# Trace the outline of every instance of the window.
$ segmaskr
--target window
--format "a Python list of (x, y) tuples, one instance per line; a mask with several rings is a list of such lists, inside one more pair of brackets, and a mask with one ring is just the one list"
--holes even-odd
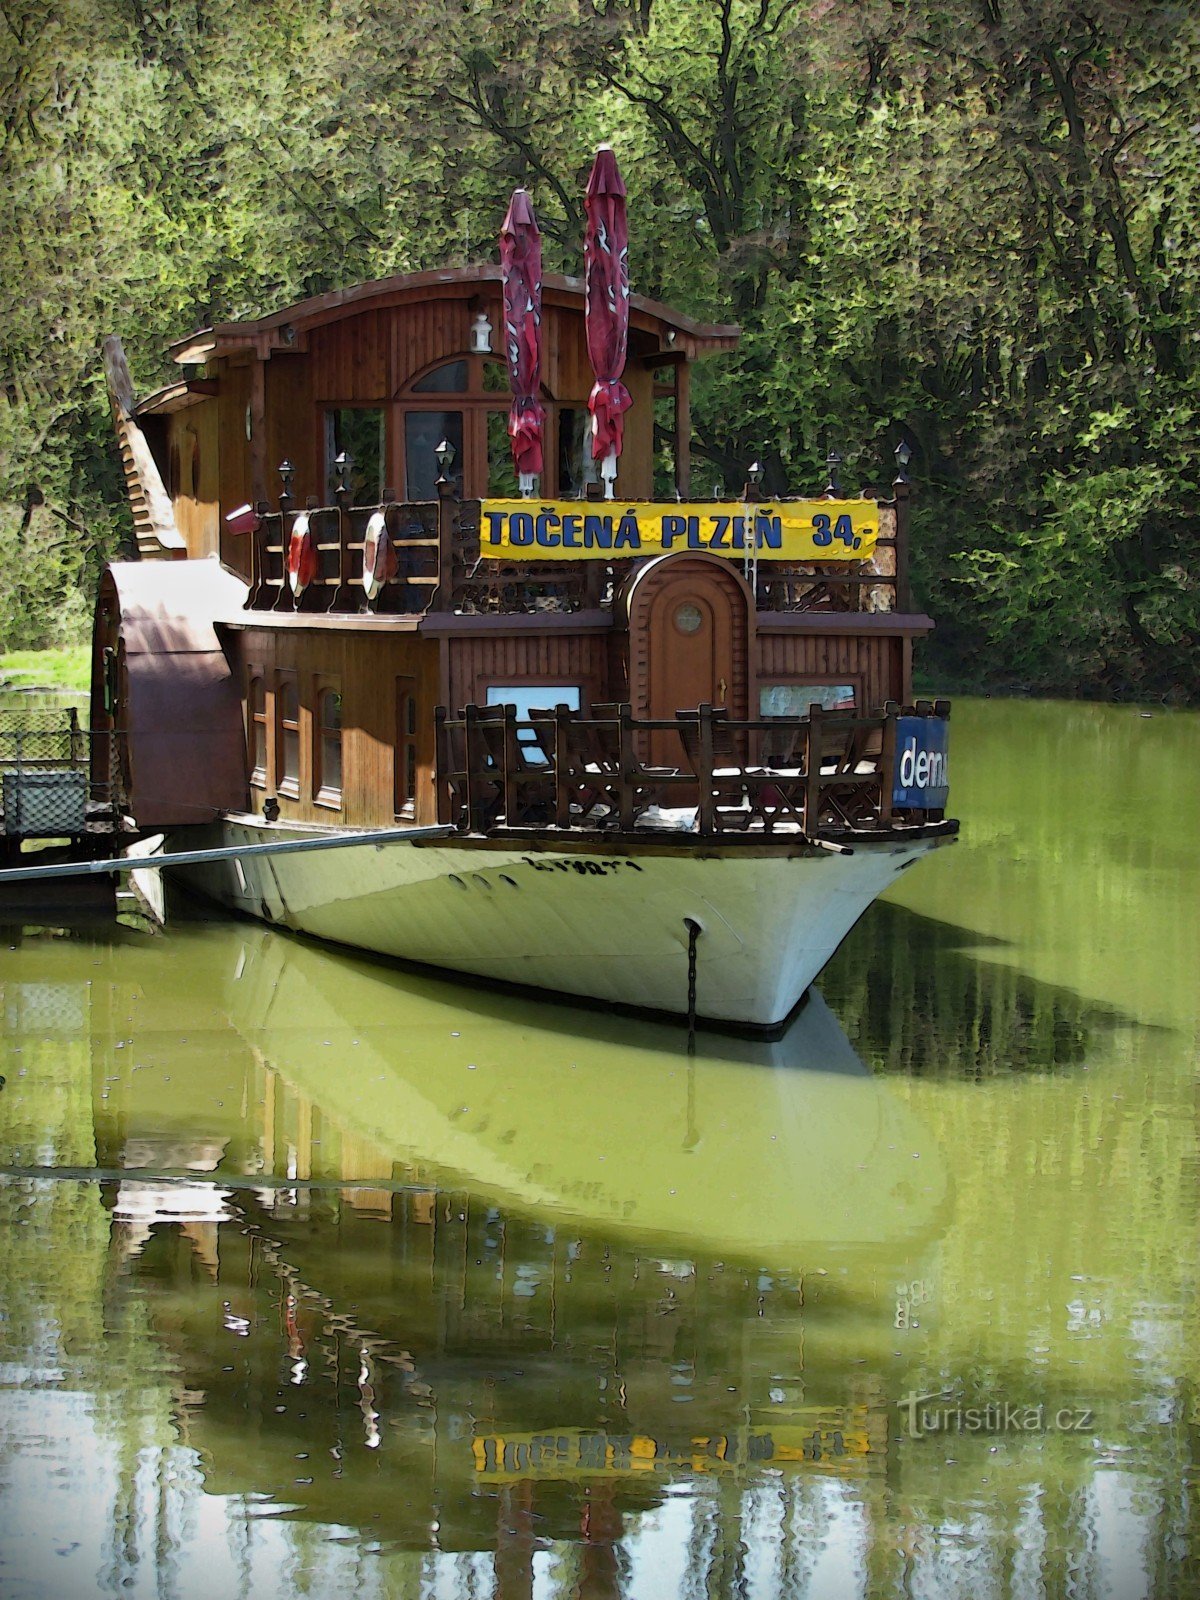
[(300, 772), (299, 698), (295, 676), (280, 674), (277, 680), (275, 699), (276, 719), (276, 787), (282, 793), (298, 797)]
[(406, 498), (410, 503), (437, 499), (436, 485), (439, 474), (435, 451), (444, 438), (454, 447), (456, 458), (454, 472), (461, 470), (463, 451), (463, 415), (461, 411), (409, 410), (405, 416)]
[(492, 411), (487, 414), (488, 477), (487, 494), (494, 498), (516, 498), (519, 492), (518, 481), (508, 429), (508, 411)]
[(857, 695), (855, 687), (850, 684), (786, 682), (761, 685), (759, 695), (759, 715), (763, 717), (776, 716), (802, 717), (807, 715), (811, 704), (819, 704), (824, 710), (846, 712), (856, 709)]
[(399, 677), (396, 681), (395, 797), (395, 815), (413, 817), (415, 810), (417, 779), (417, 701), (415, 679), (408, 677)]
[(595, 462), (591, 448), (590, 413), (585, 409), (578, 410), (563, 408), (558, 411), (558, 459), (557, 463), (559, 492), (566, 497), (585, 498), (588, 484), (600, 480), (599, 463)]
[[(456, 457), (452, 472), (466, 498), (479, 496), (510, 497), (518, 490), (507, 430), (507, 420), (511, 402), (506, 361), (498, 354), (473, 353), (454, 357), (426, 371), (397, 393), (396, 401), (402, 417), (405, 500), (426, 501), (436, 498), (437, 466), (434, 450), (444, 437), (454, 448)], [(548, 493), (553, 487), (554, 459), (549, 445), (553, 436), (552, 407), (548, 405), (545, 425), (546, 465), (542, 488)], [(581, 428), (590, 421), (586, 412), (578, 412)], [(542, 401), (550, 399), (543, 385)]]
[(314, 762), (314, 797), (317, 803), (340, 807), (342, 788), (342, 696), (339, 688), (326, 686), (318, 689), (315, 727)]
[[(486, 704), (490, 706), (510, 705), (515, 708), (518, 723), (528, 720), (532, 707), (544, 709), (564, 705), (575, 712), (581, 708), (581, 692), (579, 686), (565, 685), (547, 685), (539, 683), (520, 685), (490, 685), (487, 689)], [(518, 739), (529, 762), (538, 765), (546, 764), (549, 758), (539, 745), (534, 728), (523, 728), (518, 731)]]
[(382, 500), (385, 456), (384, 411), (377, 407), (346, 407), (325, 411), (325, 483), (326, 505), (334, 503), (339, 474), (334, 462), (340, 453), (348, 453), (353, 460), (348, 481), (351, 505), (376, 505)]
[(257, 787), (265, 787), (267, 779), (267, 721), (265, 683), (261, 672), (253, 672), (250, 678), (247, 697), (248, 719), (248, 745), (250, 761), (250, 782)]

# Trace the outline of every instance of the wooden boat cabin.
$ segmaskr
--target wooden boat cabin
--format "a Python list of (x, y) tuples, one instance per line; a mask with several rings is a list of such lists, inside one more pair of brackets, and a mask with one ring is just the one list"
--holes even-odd
[[(753, 481), (728, 500), (696, 484), (688, 447), (691, 363), (736, 348), (738, 328), (702, 325), (663, 305), (631, 297), (625, 381), (632, 396), (613, 501), (604, 501), (588, 443), (589, 368), (582, 281), (546, 275), (542, 313), (545, 464), (539, 499), (519, 502), (506, 424), (510, 406), (498, 266), (400, 276), (311, 299), (255, 321), (222, 324), (173, 345), (181, 380), (136, 403), (116, 341), (105, 347), (110, 388), (142, 561), (110, 568), (99, 599), (92, 726), (124, 730), (129, 811), (143, 828), (204, 821), (234, 809), (297, 823), (360, 828), (440, 821), (477, 831), (499, 826), (588, 827), (605, 815), (628, 826), (699, 798), (701, 831), (787, 822), (839, 830), (896, 825), (885, 705), (911, 701), (911, 647), (932, 625), (908, 603), (906, 482), (863, 502), (876, 539), (868, 561), (834, 540), (839, 559), (784, 560), (761, 508)], [(833, 742), (813, 761), (784, 727), (816, 718)], [(648, 507), (660, 516), (654, 554), (630, 532)], [(795, 780), (754, 790), (744, 774), (767, 766)], [(846, 509), (834, 493), (808, 522), (828, 528)], [(719, 773), (737, 769), (736, 804), (723, 802)], [(942, 814), (927, 808), (908, 819), (925, 825)]]

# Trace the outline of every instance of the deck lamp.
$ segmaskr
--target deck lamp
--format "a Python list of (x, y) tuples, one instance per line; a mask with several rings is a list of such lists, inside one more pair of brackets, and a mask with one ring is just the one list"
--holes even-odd
[(478, 354), (488, 354), (492, 352), (492, 326), (485, 311), (481, 310), (475, 317), (471, 326), (471, 352)]
[(836, 449), (831, 449), (826, 458), (828, 477), (827, 493), (835, 496), (840, 493), (839, 470), (844, 460)]
[(289, 457), (279, 464), (278, 470), (282, 483), (282, 497), (291, 500), (295, 468)]
[(905, 439), (901, 439), (894, 450), (897, 467), (897, 482), (908, 482), (907, 469), (913, 453), (911, 448)]
[(439, 481), (448, 481), (450, 471), (454, 463), (456, 455), (455, 447), (444, 437), (435, 448), (435, 457), (439, 470)]

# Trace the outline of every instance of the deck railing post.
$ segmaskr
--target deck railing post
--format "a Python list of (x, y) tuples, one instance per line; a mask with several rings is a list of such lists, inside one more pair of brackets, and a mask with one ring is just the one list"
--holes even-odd
[(448, 610), (452, 608), (457, 576), (455, 569), (456, 552), (458, 548), (459, 514), (459, 502), (454, 492), (454, 483), (444, 474), (439, 477), (436, 485), (437, 493), (438, 583), (428, 604), (429, 611)]
[(911, 597), (909, 579), (909, 531), (911, 486), (907, 479), (898, 478), (893, 485), (896, 513), (895, 536), (895, 575), (894, 579), (896, 611), (903, 616), (911, 611)]
[(447, 709), (439, 704), (434, 710), (435, 734), (435, 816), (438, 823), (446, 823), (451, 820), (449, 815), (450, 803), (448, 788), (448, 775), (453, 769), (447, 725)]
[(699, 708), (699, 777), (700, 789), (698, 814), (700, 835), (712, 835), (715, 831), (714, 760), (713, 719), (713, 705), (703, 703)]
[(570, 721), (573, 714), (564, 704), (557, 704), (554, 713), (554, 747), (553, 751), (555, 794), (555, 825), (561, 829), (570, 826), (570, 808), (571, 792), (576, 776), (571, 769), (569, 738)]
[(893, 792), (896, 752), (897, 720), (899, 705), (895, 700), (887, 700), (883, 708), (884, 721), (880, 757), (880, 772), (881, 788), (879, 810), (880, 825), (891, 826), (893, 813)]
[(519, 816), (518, 774), (520, 770), (520, 756), (516, 726), (516, 711), (514, 706), (506, 705), (503, 709), (503, 775), (503, 799), (505, 823), (509, 827), (515, 826)]
[(471, 832), (484, 832), (484, 800), (479, 791), (479, 779), (481, 775), (480, 755), (482, 747), (482, 741), (478, 725), (478, 707), (469, 703), (463, 711), (467, 806), (468, 823)]
[(823, 751), (822, 706), (818, 703), (812, 703), (809, 708), (806, 765), (804, 828), (811, 838), (819, 831), (821, 810), (821, 782)]
[(619, 723), (619, 783), (620, 825), (623, 832), (633, 831), (635, 818), (635, 809), (637, 761), (634, 745), (634, 735), (631, 705), (623, 702), (617, 708)]

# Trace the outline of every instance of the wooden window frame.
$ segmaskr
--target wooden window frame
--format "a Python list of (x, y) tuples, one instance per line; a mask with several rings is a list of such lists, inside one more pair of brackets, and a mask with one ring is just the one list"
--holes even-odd
[[(271, 769), (271, 745), (272, 707), (267, 689), (267, 675), (263, 663), (248, 663), (246, 670), (246, 739), (248, 784), (255, 789), (266, 790)], [(255, 763), (258, 729), (261, 733), (263, 762), (261, 766)], [(262, 697), (261, 711), (256, 710), (254, 702), (255, 685), (260, 686)]]
[[(400, 820), (415, 820), (417, 811), (417, 795), (420, 779), (419, 746), (420, 738), (420, 703), (416, 677), (411, 674), (398, 674), (395, 679), (394, 730), (393, 815)], [(405, 717), (406, 705), (412, 714)]]
[[(342, 811), (345, 782), (345, 754), (344, 701), (340, 681), (335, 676), (321, 675), (316, 678), (314, 685), (313, 710), (310, 721), (311, 737), (310, 769), (312, 799), (315, 806), (338, 811)], [(339, 749), (339, 783), (335, 786), (327, 783), (325, 746), (326, 730), (324, 719), (324, 702), (328, 695), (337, 695), (341, 703), (337, 733)]]
[[(276, 793), (292, 799), (299, 799), (303, 775), (303, 758), (302, 727), (303, 713), (297, 672), (293, 669), (278, 669), (275, 674), (274, 707), (275, 752), (274, 769)], [(294, 778), (286, 775), (287, 733), (295, 731), (296, 773)], [(296, 717), (293, 725), (284, 715), (284, 696), (289, 687), (295, 692)]]
[[(396, 466), (395, 481), (403, 487), (402, 499), (407, 496), (408, 479), (405, 416), (410, 412), (459, 412), (462, 416), (462, 456), (451, 471), (461, 484), (463, 499), (487, 496), (488, 412), (508, 416), (512, 395), (505, 389), (487, 390), (483, 383), (483, 368), (491, 363), (506, 371), (503, 353), (494, 351), (489, 354), (461, 351), (441, 356), (410, 375), (394, 395), (392, 444)], [(543, 383), (541, 397), (546, 415), (544, 449), (546, 465), (542, 493), (549, 495), (557, 492), (557, 405)], [(467, 363), (468, 381), (466, 389), (414, 393), (415, 386), (439, 368), (461, 361)], [(567, 409), (585, 410), (587, 401), (581, 401)]]

